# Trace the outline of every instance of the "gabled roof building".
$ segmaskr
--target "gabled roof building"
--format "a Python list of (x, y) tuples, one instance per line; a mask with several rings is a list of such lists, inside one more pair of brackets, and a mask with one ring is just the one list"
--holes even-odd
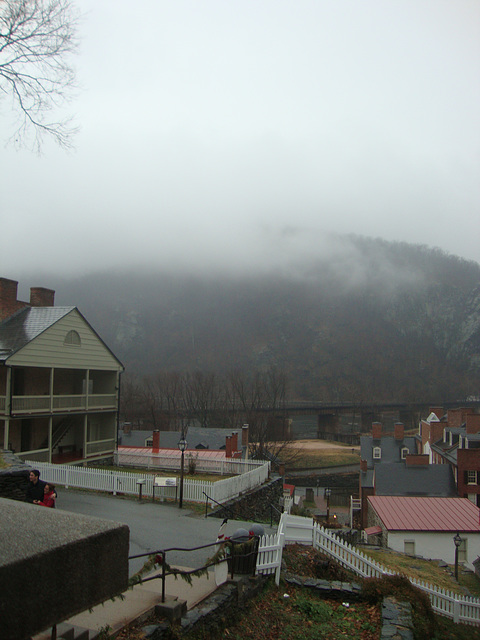
[(377, 495), (403, 495), (404, 487), (411, 491), (422, 491), (422, 495), (432, 495), (430, 491), (440, 491), (447, 490), (450, 496), (451, 482), (447, 470), (443, 471), (426, 472), (425, 467), (428, 462), (428, 456), (420, 457), (416, 455), (417, 444), (414, 437), (405, 436), (403, 423), (395, 423), (393, 435), (382, 434), (382, 424), (375, 421), (372, 425), (372, 432), (370, 436), (362, 436), (360, 440), (361, 450), (361, 459), (359, 485), (359, 490), (361, 505), (360, 523), (362, 528), (367, 527), (368, 496)]
[(29, 303), (17, 299), (18, 282), (0, 277), (0, 439), (4, 449), (13, 450), (21, 459), (52, 462), (76, 462), (111, 457), (116, 446), (120, 377), (124, 367), (76, 307), (54, 307), (54, 291), (42, 288), (31, 288)]
[(480, 510), (469, 500), (462, 498), (429, 497), (369, 496), (368, 501), (368, 522), (367, 533), (378, 535), (383, 546), (414, 556), (421, 556), (428, 559), (440, 559), (452, 565), (455, 560), (455, 545), (453, 539), (457, 532), (461, 538), (458, 561), (471, 569), (480, 552), (480, 525), (479, 520)]
[(475, 412), (474, 408), (462, 408), (445, 411), (440, 408), (434, 408), (426, 420), (421, 420), (417, 437), (418, 448), (423, 454), (428, 456), (431, 463), (447, 465), (451, 468), (456, 482), (458, 495), (467, 498), (477, 506), (480, 506), (480, 414)]

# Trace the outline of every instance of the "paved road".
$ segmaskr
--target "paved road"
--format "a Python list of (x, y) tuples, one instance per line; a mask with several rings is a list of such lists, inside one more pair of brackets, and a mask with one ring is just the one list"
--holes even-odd
[[(141, 503), (133, 499), (90, 492), (60, 489), (57, 504), (58, 509), (128, 524), (130, 531), (130, 556), (173, 547), (189, 548), (214, 542), (222, 521), (216, 518), (205, 518), (194, 514), (185, 508), (181, 510), (176, 506), (145, 501)], [(172, 565), (200, 567), (214, 552), (213, 547), (193, 552), (172, 551), (167, 556), (167, 562)], [(248, 523), (229, 520), (225, 534), (231, 536), (238, 527), (248, 527)], [(145, 559), (130, 560), (130, 575), (142, 566)], [(265, 527), (266, 533), (273, 533), (277, 528)]]

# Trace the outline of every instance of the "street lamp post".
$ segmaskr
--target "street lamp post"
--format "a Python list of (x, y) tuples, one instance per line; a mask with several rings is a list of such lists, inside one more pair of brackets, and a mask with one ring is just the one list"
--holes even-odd
[(184, 453), (188, 446), (186, 441), (184, 432), (182, 430), (182, 435), (180, 440), (178, 443), (178, 447), (181, 453), (181, 459), (180, 482), (180, 489), (179, 508), (183, 508), (183, 492), (184, 470)]
[(462, 538), (460, 537), (459, 532), (457, 532), (453, 539), (454, 540), (455, 548), (455, 578), (457, 582), (458, 580), (458, 556), (459, 548), (462, 542)]
[(327, 512), (326, 510), (327, 525), (329, 522), (329, 517), (330, 503), (331, 489), (327, 487), (324, 491), (324, 495), (326, 499), (326, 506)]

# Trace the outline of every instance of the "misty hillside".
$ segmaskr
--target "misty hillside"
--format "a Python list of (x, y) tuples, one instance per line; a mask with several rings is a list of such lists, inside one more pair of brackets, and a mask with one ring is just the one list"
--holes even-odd
[(425, 247), (357, 237), (335, 237), (335, 253), (285, 264), (282, 270), (243, 274), (174, 274), (167, 270), (151, 273), (130, 271), (98, 274), (70, 280), (50, 279), (42, 285), (56, 289), (56, 304), (75, 304), (124, 363), (129, 374), (141, 375), (163, 370), (200, 370), (222, 372), (234, 369), (262, 369), (273, 365), (287, 371), (291, 398), (327, 400), (426, 400), (434, 402), (480, 394), (480, 265)]

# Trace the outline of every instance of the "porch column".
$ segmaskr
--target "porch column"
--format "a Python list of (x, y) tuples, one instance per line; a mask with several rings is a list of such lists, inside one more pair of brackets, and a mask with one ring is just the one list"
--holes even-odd
[(4, 449), (7, 450), (9, 442), (9, 426), (11, 410), (11, 383), (12, 371), (11, 367), (7, 367), (6, 381), (5, 394), (5, 411), (4, 434)]
[(49, 390), (50, 398), (50, 413), (53, 413), (54, 405), (53, 399), (54, 391), (54, 370), (53, 366), (50, 370)]
[(84, 460), (87, 456), (87, 448), (88, 428), (88, 416), (86, 413), (84, 416), (84, 427), (83, 448), (83, 458)]
[(48, 435), (48, 450), (49, 448), (48, 457), (48, 462), (51, 463), (52, 461), (52, 455), (53, 433), (53, 417), (51, 414), (49, 418)]
[(85, 399), (85, 408), (88, 412), (89, 406), (89, 369), (86, 370), (85, 387), (86, 396)]

